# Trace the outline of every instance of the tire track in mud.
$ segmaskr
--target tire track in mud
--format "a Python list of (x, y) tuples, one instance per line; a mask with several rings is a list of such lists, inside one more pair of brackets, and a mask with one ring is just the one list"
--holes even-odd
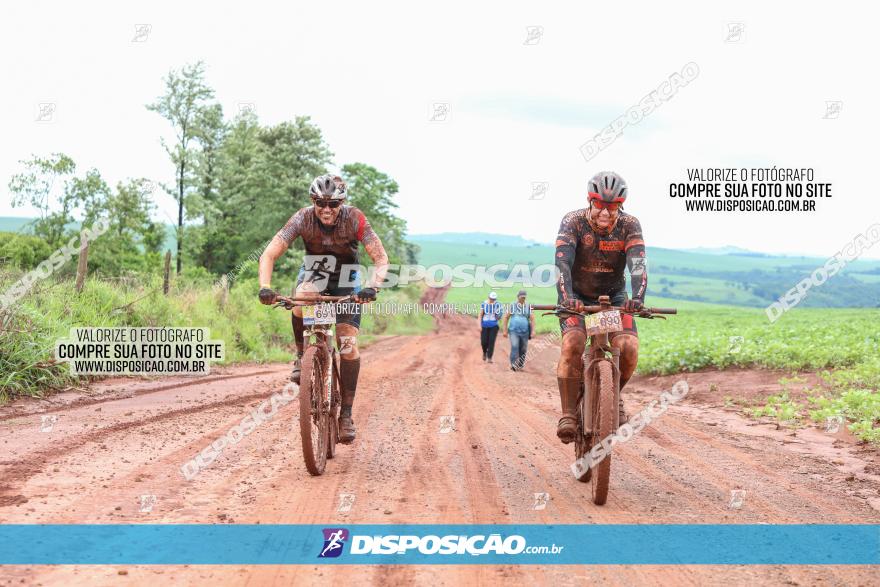
[[(26, 460), (8, 461), (0, 461), (0, 466), (5, 466), (2, 472), (3, 482), (0, 486), (0, 507), (26, 502), (28, 500), (20, 495), (9, 495), (13, 490), (13, 483), (24, 484), (33, 476), (40, 473), (51, 463), (56, 461), (68, 453), (81, 449), (84, 445), (97, 443), (111, 436), (138, 428), (172, 420), (185, 416), (225, 407), (241, 407), (254, 401), (268, 398), (278, 391), (272, 390), (240, 396), (229, 397), (223, 400), (176, 410), (171, 410), (149, 417), (133, 421), (111, 424), (92, 431), (77, 435), (62, 442), (28, 454)], [(173, 386), (168, 389), (177, 389), (181, 386)]]
[(22, 406), (16, 405), (10, 406), (10, 413), (0, 414), (0, 422), (28, 416), (50, 414), (68, 411), (75, 408), (85, 407), (135, 397), (172, 390), (191, 387), (195, 385), (204, 385), (212, 383), (242, 378), (251, 378), (263, 375), (275, 375), (277, 370), (260, 370), (237, 374), (200, 377), (191, 380), (171, 384), (147, 387), (140, 391), (136, 389), (127, 395), (113, 394), (80, 398), (66, 405), (57, 407), (51, 407), (29, 411), (21, 410)]

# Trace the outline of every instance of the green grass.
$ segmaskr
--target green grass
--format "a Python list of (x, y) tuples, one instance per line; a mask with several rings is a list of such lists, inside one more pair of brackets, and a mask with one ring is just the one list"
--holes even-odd
[(850, 389), (835, 397), (822, 396), (808, 398), (815, 409), (809, 411), (810, 418), (817, 423), (827, 422), (831, 419), (842, 418), (853, 422), (847, 426), (860, 439), (880, 444), (880, 429), (874, 425), (880, 420), (880, 394), (864, 389)]
[[(206, 327), (211, 328), (211, 338), (225, 340), (226, 363), (290, 361), (292, 337), (289, 312), (261, 305), (256, 296), (258, 286), (255, 278), (246, 278), (235, 282), (229, 293), (225, 306), (221, 305), (219, 293), (212, 291), (210, 279), (183, 279), (176, 281), (170, 296), (163, 296), (158, 278), (145, 283), (108, 282), (88, 279), (82, 294), (74, 294), (71, 280), (42, 280), (8, 313), (10, 320), (7, 328), (0, 331), (0, 403), (21, 395), (39, 396), (78, 383), (65, 364), (53, 364), (51, 360), (55, 341), (67, 337), (71, 327), (155, 326)], [(423, 333), (432, 329), (433, 319), (426, 315), (402, 316), (364, 316), (362, 323), (362, 346), (381, 335)], [(409, 288), (382, 292), (381, 301), (415, 302), (422, 291), (413, 285)], [(12, 275), (0, 280), (0, 288), (4, 289), (12, 283)], [(286, 291), (291, 285), (279, 283), (278, 291)]]
[(754, 418), (770, 417), (775, 419), (779, 428), (786, 423), (790, 423), (797, 424), (800, 420), (800, 406), (791, 400), (787, 392), (784, 392), (780, 394), (771, 396), (766, 399), (765, 405), (745, 410), (749, 415)]

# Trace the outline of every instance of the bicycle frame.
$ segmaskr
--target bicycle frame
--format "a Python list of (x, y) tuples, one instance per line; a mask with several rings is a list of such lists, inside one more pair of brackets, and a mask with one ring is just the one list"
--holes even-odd
[[(303, 354), (309, 346), (319, 346), (328, 366), (325, 375), (325, 387), (327, 391), (327, 396), (324, 400), (322, 409), (330, 411), (337, 405), (341, 405), (340, 391), (333, 381), (339, 381), (340, 376), (339, 353), (334, 344), (335, 336), (335, 330), (331, 324), (315, 324), (303, 330)], [(352, 296), (320, 296), (313, 298), (291, 298), (279, 296), (277, 304), (288, 309), (295, 307), (312, 306), (324, 303), (337, 303), (350, 300)]]
[(327, 395), (324, 399), (323, 410), (331, 410), (334, 405), (333, 396), (334, 385), (333, 384), (333, 376), (335, 370), (338, 379), (339, 369), (339, 359), (338, 352), (333, 343), (335, 336), (334, 329), (329, 325), (316, 325), (303, 331), (303, 353), (310, 346), (319, 346), (329, 368), (326, 370), (324, 383), (327, 391)]

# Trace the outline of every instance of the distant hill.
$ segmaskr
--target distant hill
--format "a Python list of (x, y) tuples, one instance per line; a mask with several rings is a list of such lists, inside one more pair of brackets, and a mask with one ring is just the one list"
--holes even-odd
[(477, 232), (469, 233), (456, 233), (446, 232), (443, 233), (415, 235), (411, 235), (407, 238), (412, 241), (420, 241), (440, 243), (450, 243), (476, 245), (503, 246), (523, 247), (539, 245), (540, 243), (517, 236), (511, 235), (503, 235)]
[(704, 254), (724, 255), (733, 254), (737, 254), (751, 256), (766, 256), (766, 254), (754, 252), (740, 247), (727, 245), (729, 246), (717, 247), (701, 247), (682, 249), (683, 251)]
[[(811, 257), (774, 256), (740, 249), (719, 253), (694, 252), (656, 247), (648, 247), (649, 293), (667, 298), (756, 307), (766, 307), (824, 263), (825, 259)], [(421, 248), (419, 260), (423, 265), (444, 264), (454, 265), (467, 263), (483, 265), (524, 263), (533, 266), (554, 263), (554, 247), (544, 244), (509, 246), (502, 242), (530, 242), (515, 237), (487, 234), (479, 235), (483, 242), (476, 242), (470, 232), (457, 243), (454, 236), (446, 235), (447, 241), (434, 241), (435, 234), (409, 237)], [(857, 260), (820, 287), (813, 287), (801, 305), (805, 307), (880, 307), (880, 260)]]
[[(27, 224), (34, 220), (34, 218), (12, 217), (0, 217), (0, 232), (23, 232), (28, 233), (31, 231), (27, 229)], [(165, 223), (166, 240), (163, 249), (176, 251), (176, 226)], [(68, 228), (78, 229), (79, 224), (78, 222), (68, 226)]]
[(29, 222), (33, 221), (33, 218), (11, 217), (0, 216), (0, 232), (21, 232)]

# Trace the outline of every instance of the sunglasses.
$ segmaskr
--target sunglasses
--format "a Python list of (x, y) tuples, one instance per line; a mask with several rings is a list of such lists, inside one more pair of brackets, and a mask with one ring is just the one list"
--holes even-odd
[(596, 208), (601, 210), (606, 209), (612, 212), (617, 211), (621, 203), (615, 202), (605, 202), (598, 199), (594, 199), (590, 201)]
[(342, 205), (342, 201), (338, 200), (316, 199), (312, 199), (313, 202), (317, 207), (322, 208), (328, 207), (332, 209), (335, 209)]

